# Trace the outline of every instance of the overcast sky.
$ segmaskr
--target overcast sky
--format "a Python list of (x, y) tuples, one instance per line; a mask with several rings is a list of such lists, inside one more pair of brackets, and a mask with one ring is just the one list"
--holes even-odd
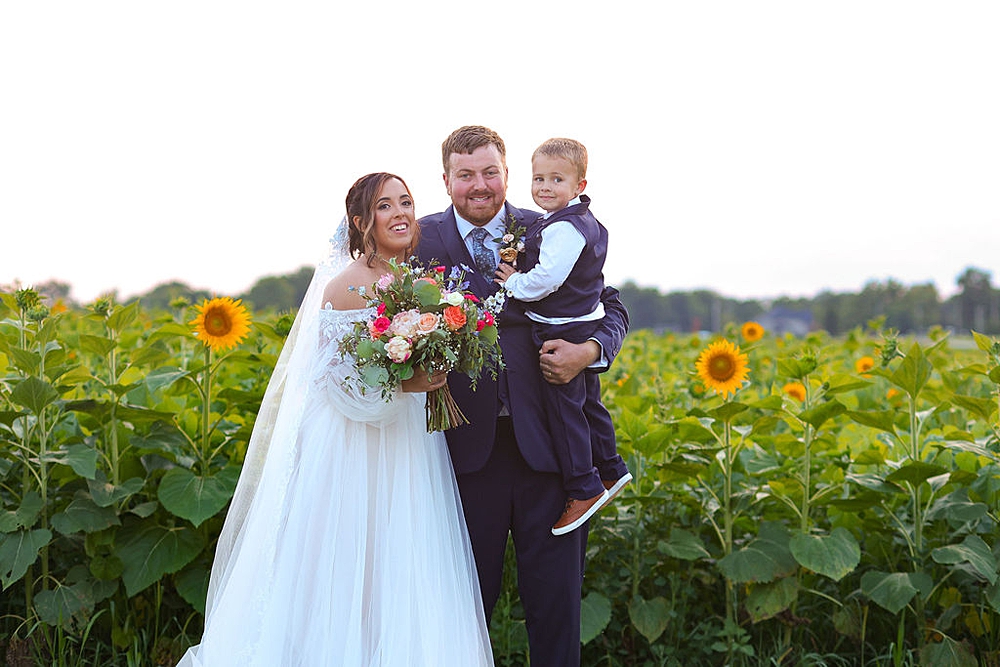
[(946, 296), (969, 265), (1000, 279), (1000, 2), (590, 2), (334, 2), (90, 1), (1, 3), (0, 13), (0, 285), (58, 280), (72, 284), (74, 298), (86, 302), (111, 289), (126, 298), (173, 279), (223, 295), (241, 293), (262, 276), (288, 273), (318, 260), (343, 211), (345, 191), (358, 176), (376, 169), (397, 172), (409, 182), (420, 214), (441, 210), (449, 204), (441, 178), (440, 143), (451, 130), (463, 124), (487, 124), (507, 139), (511, 202), (530, 208), (530, 153), (550, 136), (570, 136), (589, 146), (591, 208), (611, 232), (606, 278), (613, 285), (629, 280), (666, 291), (705, 288), (736, 298), (813, 295), (822, 290), (859, 291), (870, 279), (933, 284)]

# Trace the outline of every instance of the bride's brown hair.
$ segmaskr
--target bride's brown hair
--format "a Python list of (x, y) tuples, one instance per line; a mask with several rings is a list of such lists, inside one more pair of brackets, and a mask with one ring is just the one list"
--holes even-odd
[[(376, 258), (376, 246), (374, 238), (374, 229), (375, 207), (380, 192), (385, 183), (394, 179), (402, 183), (412, 201), (412, 195), (405, 181), (399, 176), (385, 172), (376, 172), (361, 177), (349, 189), (346, 199), (346, 206), (348, 223), (348, 244), (350, 255), (355, 258), (364, 252), (368, 266), (373, 266)], [(420, 228), (416, 225), (411, 245), (405, 251), (408, 257), (416, 247), (419, 240)], [(355, 224), (354, 218), (360, 218), (359, 224)]]

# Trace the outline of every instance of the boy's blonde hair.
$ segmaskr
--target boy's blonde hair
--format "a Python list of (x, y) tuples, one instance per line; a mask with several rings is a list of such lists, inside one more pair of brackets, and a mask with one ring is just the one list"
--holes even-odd
[(532, 156), (532, 162), (538, 155), (544, 155), (552, 157), (560, 157), (569, 161), (577, 170), (579, 179), (585, 179), (588, 165), (588, 156), (586, 147), (581, 143), (575, 140), (567, 138), (550, 138), (537, 147)]

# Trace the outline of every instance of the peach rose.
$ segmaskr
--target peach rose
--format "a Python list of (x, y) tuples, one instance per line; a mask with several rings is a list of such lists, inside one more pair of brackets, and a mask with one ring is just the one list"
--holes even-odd
[(462, 328), (466, 324), (467, 320), (466, 315), (462, 308), (455, 306), (448, 306), (443, 312), (443, 318), (448, 328), (453, 331), (456, 331)]
[(440, 320), (440, 315), (433, 313), (424, 313), (420, 315), (416, 327), (417, 335), (427, 335), (436, 329)]

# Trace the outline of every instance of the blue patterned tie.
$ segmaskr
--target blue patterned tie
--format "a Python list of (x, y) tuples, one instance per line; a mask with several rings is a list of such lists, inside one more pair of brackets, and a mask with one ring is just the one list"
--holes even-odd
[(474, 241), (472, 245), (473, 249), (473, 256), (477, 269), (481, 275), (489, 280), (493, 278), (497, 267), (496, 262), (496, 258), (492, 250), (486, 247), (485, 242), (489, 234), (488, 230), (480, 227), (475, 229), (471, 232)]

